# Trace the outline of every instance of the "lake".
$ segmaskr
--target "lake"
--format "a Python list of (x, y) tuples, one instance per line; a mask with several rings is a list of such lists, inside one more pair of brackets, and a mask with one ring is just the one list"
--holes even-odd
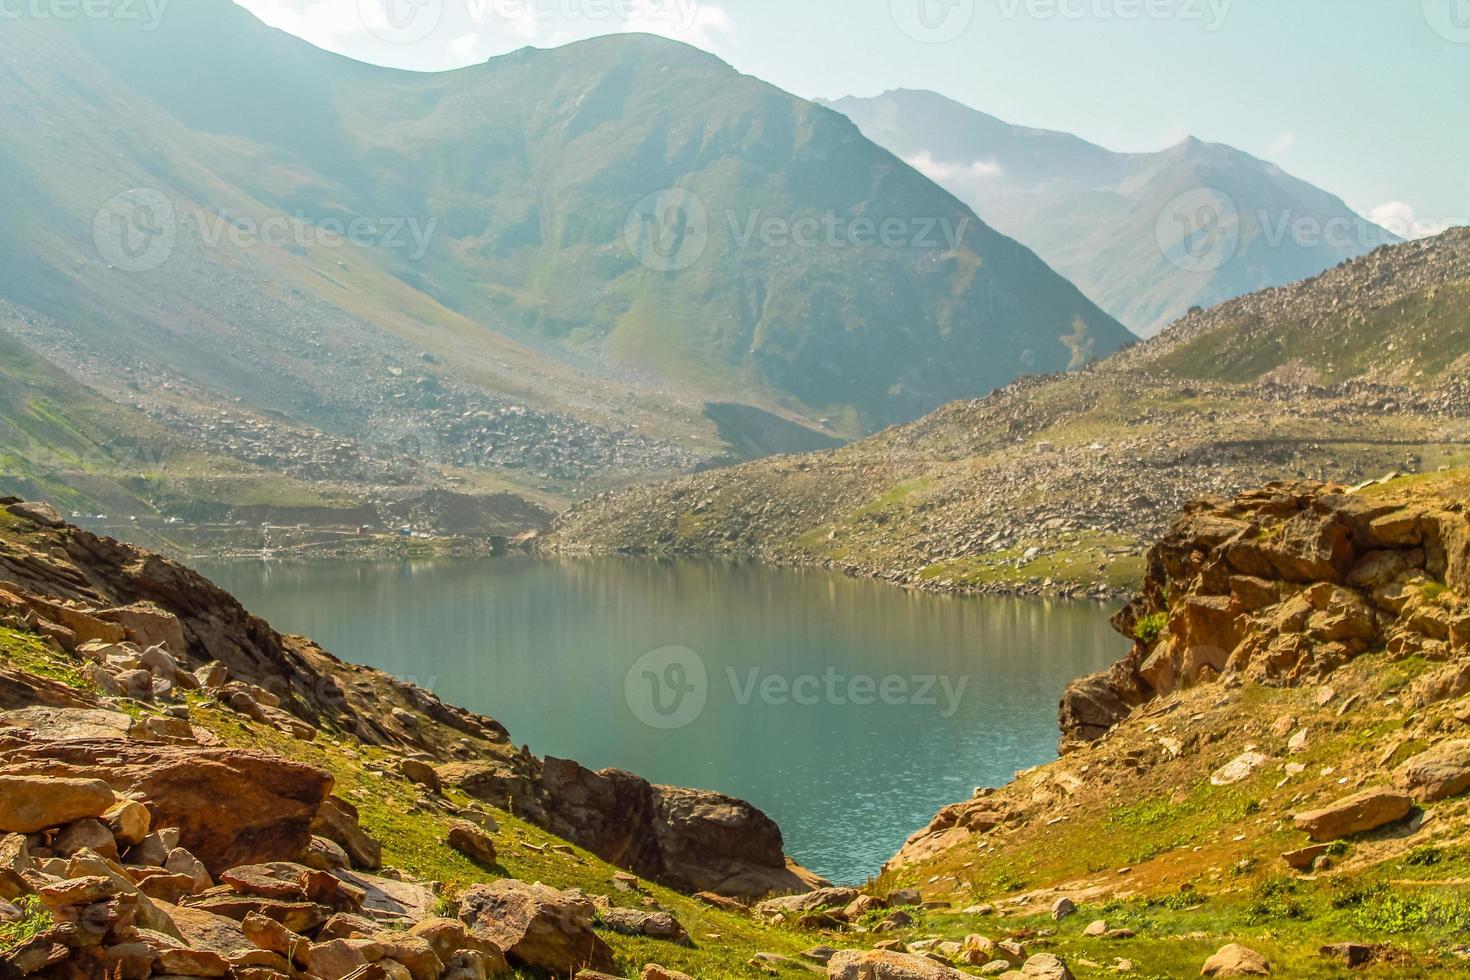
[(376, 667), (507, 725), (515, 742), (595, 768), (620, 767), (658, 782), (716, 790), (754, 802), (778, 821), (794, 858), (839, 883), (865, 880), (941, 807), (1055, 757), (1057, 701), (1067, 681), (1120, 659), (1128, 645), (1108, 625), (1109, 608), (1084, 602), (931, 596), (824, 572), (732, 562), (509, 557), (475, 562), (238, 562), (201, 564), (199, 569), (280, 630), (308, 635), (342, 658)]

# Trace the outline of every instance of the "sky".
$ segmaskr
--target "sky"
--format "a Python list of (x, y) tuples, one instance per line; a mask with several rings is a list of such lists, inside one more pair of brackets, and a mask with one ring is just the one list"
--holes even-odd
[(602, 34), (641, 31), (672, 37), (711, 51), (737, 68), (806, 98), (875, 95), (894, 88), (930, 89), (1015, 124), (1068, 131), (1113, 150), (1135, 152), (1160, 150), (1190, 136), (1241, 148), (1345, 199), (1362, 214), (1423, 234), (1470, 218), (1470, 0), (236, 0), (263, 20), (320, 46), (374, 64), (428, 71), (456, 69), (527, 46), (551, 47)]

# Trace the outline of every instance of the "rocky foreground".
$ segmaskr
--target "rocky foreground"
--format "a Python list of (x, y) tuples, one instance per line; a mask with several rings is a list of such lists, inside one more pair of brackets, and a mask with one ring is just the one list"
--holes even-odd
[(342, 663), (302, 638), (282, 637), (195, 574), (162, 559), (64, 525), (49, 509), (9, 499), (0, 508), (0, 977), (224, 977), (239, 980), (472, 980), (499, 975), (675, 980), (823, 974), (834, 980), (1238, 976), (1410, 978), (1470, 973), (1470, 549), (1470, 476), (1455, 473), (1357, 488), (1295, 483), (1191, 505), (1150, 555), (1144, 593), (1115, 620), (1138, 644), (1113, 671), (1075, 683), (1063, 699), (1064, 758), (943, 810), (865, 887), (829, 887), (783, 857), (779, 829), (749, 804), (518, 751), (502, 727), (375, 672)]

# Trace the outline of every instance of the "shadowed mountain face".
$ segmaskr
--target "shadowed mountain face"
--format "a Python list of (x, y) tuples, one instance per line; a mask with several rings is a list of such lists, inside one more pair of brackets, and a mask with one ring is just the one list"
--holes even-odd
[[(1002, 384), (1024, 372), (1066, 369), (1113, 351), (1131, 336), (1028, 250), (984, 225), (961, 202), (867, 139), (843, 116), (786, 94), (692, 48), (643, 35), (607, 38), (550, 51), (527, 50), (460, 71), (426, 76), (352, 63), (266, 27), (226, 0), (173, 5), (154, 32), (125, 21), (14, 21), (0, 38), (0, 161), (7, 174), (0, 256), (22, 272), (0, 284), (0, 296), (65, 326), (57, 345), (108, 351), (190, 384), (335, 431), (359, 435), (462, 385), (611, 426), (625, 422), (628, 402), (657, 393), (638, 420), (645, 435), (722, 448), (702, 402), (745, 402), (849, 437)], [(369, 382), (405, 365), (427, 381), (415, 391), (384, 396)]]
[(1208, 306), (1260, 289), (1309, 278), (1339, 263), (1400, 239), (1355, 214), (1342, 200), (1231, 147), (1190, 139), (1158, 154), (1117, 154), (1065, 133), (1015, 126), (930, 92), (897, 90), (873, 99), (842, 98), (830, 105), (853, 120), (867, 136), (907, 160), (959, 196), (994, 227), (1028, 245), (1111, 314), (1141, 334), (1152, 335), (1194, 306)]

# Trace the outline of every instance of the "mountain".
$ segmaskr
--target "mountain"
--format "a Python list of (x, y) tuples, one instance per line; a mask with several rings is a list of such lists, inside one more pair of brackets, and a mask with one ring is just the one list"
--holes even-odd
[(756, 554), (777, 562), (829, 567), (937, 591), (1121, 592), (1137, 585), (1143, 548), (1185, 502), (1287, 477), (1356, 482), (1394, 472), (1417, 472), (1470, 464), (1470, 344), (1470, 228), (1423, 241), (1386, 247), (1302, 284), (1262, 292), (1189, 317), (1162, 334), (1079, 373), (1021, 380), (983, 400), (951, 404), (923, 419), (828, 453), (774, 459), (598, 496), (565, 513), (552, 528), (551, 547), (569, 550)]
[(1142, 335), (1151, 336), (1195, 306), (1208, 306), (1258, 290), (1309, 278), (1340, 262), (1400, 239), (1355, 214), (1342, 200), (1239, 150), (1190, 138), (1160, 153), (1117, 154), (1068, 134), (1013, 125), (932, 92), (900, 90), (869, 99), (846, 97), (827, 104), (851, 118), (868, 137), (919, 167), (975, 209), (986, 222), (1027, 245), (1114, 316)]
[(435, 466), (487, 475), (514, 491), (562, 498), (648, 474), (675, 473), (793, 445), (829, 444), (994, 388), (1026, 371), (1077, 368), (1132, 337), (1024, 247), (983, 225), (962, 202), (866, 139), (845, 117), (787, 94), (690, 47), (648, 36), (610, 37), (547, 51), (529, 49), (452, 73), (417, 74), (356, 64), (266, 27), (227, 0), (173, 6), (154, 32), (120, 19), (14, 19), (0, 38), (0, 199), (8, 218), (0, 230), (1, 298), (21, 312), (0, 325), (111, 397), (132, 389), (151, 412), (196, 433), (223, 411), (266, 429), (302, 427), (378, 453), (411, 451)]

